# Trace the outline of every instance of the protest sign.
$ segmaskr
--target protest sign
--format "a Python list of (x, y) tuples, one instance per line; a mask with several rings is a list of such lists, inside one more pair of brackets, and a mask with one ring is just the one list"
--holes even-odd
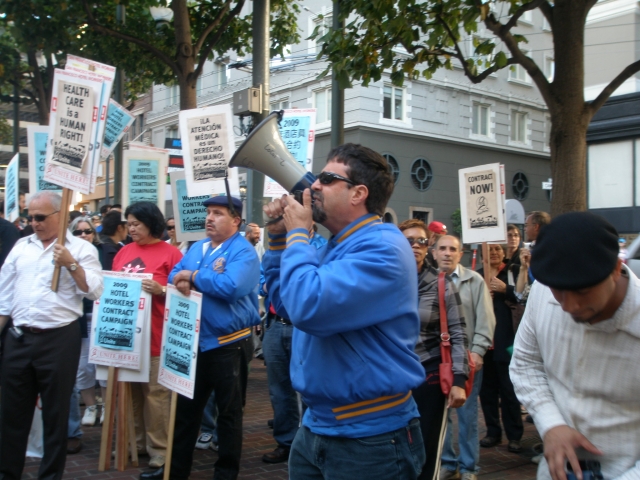
[(194, 389), (200, 325), (200, 318), (202, 303), (202, 294), (193, 290), (188, 297), (183, 295), (172, 285), (167, 285), (167, 292), (158, 382), (173, 391), (192, 399)]
[(189, 196), (221, 194), (226, 192), (224, 180), (227, 176), (232, 194), (239, 191), (238, 180), (236, 169), (229, 169), (228, 164), (235, 149), (231, 109), (230, 104), (226, 104), (203, 108), (181, 111), (179, 115), (179, 120), (183, 152), (186, 184)]
[(149, 352), (143, 349), (143, 332), (145, 325), (150, 327), (150, 322), (145, 320), (145, 314), (150, 316), (150, 308), (145, 308), (147, 303), (151, 303), (151, 295), (142, 291), (141, 284), (143, 279), (152, 278), (152, 274), (138, 274), (119, 272), (104, 272), (104, 290), (100, 299), (95, 301), (90, 338), (89, 362), (95, 364), (140, 370), (142, 365), (142, 356), (148, 356)]
[(51, 183), (44, 180), (44, 176), (46, 155), (47, 142), (50, 128), (47, 126), (27, 126), (28, 159), (29, 171), (29, 190), (31, 194), (46, 190), (51, 191), (61, 192), (61, 188), (57, 185)]
[[(50, 115), (50, 126), (46, 157), (44, 179), (57, 185), (85, 194), (92, 193), (95, 186), (95, 178), (98, 169), (93, 159), (86, 160), (90, 151), (94, 149), (95, 129), (99, 120), (98, 109), (104, 81), (98, 77), (70, 71), (56, 69), (54, 75)], [(87, 116), (90, 107), (91, 116)]]
[(503, 173), (499, 164), (490, 164), (459, 170), (459, 186), (460, 196), (463, 243), (474, 243), (506, 241), (506, 221), (505, 217)]
[(154, 203), (163, 211), (165, 199), (166, 172), (168, 157), (166, 150), (158, 149), (130, 149), (123, 152), (123, 193), (122, 204), (127, 205), (141, 201), (148, 201)]
[[(279, 127), (280, 134), (284, 143), (291, 154), (307, 171), (312, 171), (312, 167), (315, 137), (316, 109), (289, 109), (284, 111)], [(289, 194), (286, 190), (275, 181), (269, 177), (265, 177), (264, 190), (263, 196), (268, 197), (280, 197), (284, 194)]]
[(190, 197), (188, 195), (184, 171), (174, 171), (170, 173), (173, 203), (172, 201), (176, 230), (176, 240), (179, 242), (197, 240), (203, 239), (206, 235), (205, 223), (207, 214), (207, 208), (201, 204), (211, 196), (207, 195)]
[(106, 158), (110, 155), (136, 118), (129, 113), (126, 109), (112, 99), (110, 99), (106, 121), (105, 131), (101, 151), (101, 157)]
[(7, 166), (5, 176), (5, 195), (4, 216), (6, 220), (12, 222), (18, 218), (20, 214), (19, 203), (19, 154), (16, 154)]

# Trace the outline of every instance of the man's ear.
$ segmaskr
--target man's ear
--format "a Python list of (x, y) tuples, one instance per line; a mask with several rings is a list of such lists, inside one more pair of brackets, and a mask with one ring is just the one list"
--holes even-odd
[(356, 185), (351, 188), (351, 202), (353, 206), (357, 206), (365, 204), (367, 198), (369, 194), (368, 189), (365, 185)]

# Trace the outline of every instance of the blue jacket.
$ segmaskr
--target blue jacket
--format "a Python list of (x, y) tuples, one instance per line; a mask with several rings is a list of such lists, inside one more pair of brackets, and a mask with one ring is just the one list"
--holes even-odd
[(202, 317), (199, 344), (201, 351), (207, 351), (251, 336), (251, 327), (260, 323), (257, 294), (260, 271), (260, 263), (254, 248), (245, 238), (237, 233), (221, 244), (214, 252), (208, 238), (195, 243), (183, 258), (173, 269), (169, 277), (169, 282), (173, 282), (173, 277), (182, 270), (198, 270), (194, 284), (197, 290), (203, 293)]
[(355, 438), (384, 433), (406, 426), (411, 419), (419, 416), (410, 391), (424, 381), (424, 371), (414, 350), (419, 334), (418, 295), (415, 261), (409, 244), (395, 225), (383, 224), (379, 216), (368, 214), (346, 227), (319, 250), (309, 244), (308, 233), (302, 229), (291, 230), (286, 236), (270, 236), (269, 250), (262, 259), (270, 296), (279, 315), (290, 319), (294, 325), (291, 367), (293, 389), (300, 392), (308, 408), (302, 423), (317, 434)]

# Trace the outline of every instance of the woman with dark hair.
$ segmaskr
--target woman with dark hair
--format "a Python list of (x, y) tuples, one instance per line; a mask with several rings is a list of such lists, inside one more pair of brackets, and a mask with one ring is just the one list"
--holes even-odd
[(438, 271), (430, 265), (426, 259), (428, 246), (428, 227), (422, 220), (412, 219), (400, 223), (399, 227), (411, 246), (417, 265), (420, 326), (420, 338), (415, 349), (425, 370), (425, 382), (413, 390), (413, 397), (416, 402), (420, 416), (420, 423), (426, 454), (426, 461), (418, 480), (435, 480), (439, 477), (441, 449), (446, 431), (447, 408), (458, 408), (465, 404), (466, 398), (464, 386), (469, 373), (466, 330), (459, 294), (453, 282), (447, 277), (445, 281), (445, 296), (448, 329), (451, 339), (454, 382), (449, 395), (445, 398), (440, 385), (439, 366), (442, 361), (440, 350), (441, 333), (438, 288)]
[[(517, 302), (514, 285), (509, 285), (508, 272), (504, 260), (506, 247), (498, 244), (489, 244), (489, 252), (490, 282), (488, 286), (493, 299), (493, 307), (496, 319), (493, 347), (486, 352), (484, 359), (482, 385), (479, 395), (487, 429), (486, 437), (480, 440), (480, 446), (488, 448), (501, 444), (502, 430), (500, 423), (500, 412), (508, 443), (508, 452), (519, 453), (522, 449), (520, 442), (523, 432), (520, 404), (516, 396), (509, 374), (510, 350), (514, 344), (515, 332), (511, 308), (505, 301)], [(511, 265), (516, 279), (520, 265)], [(482, 268), (477, 272), (484, 276)]]
[(179, 249), (183, 255), (188, 251), (189, 247), (189, 241), (178, 242), (176, 238), (176, 222), (174, 217), (168, 217), (166, 223), (166, 230), (169, 238), (166, 242), (175, 247)]
[(152, 202), (138, 202), (129, 206), (125, 211), (129, 234), (133, 242), (120, 249), (113, 262), (113, 270), (134, 273), (153, 273), (153, 279), (142, 280), (142, 289), (152, 295), (151, 316), (151, 355), (149, 383), (132, 383), (132, 394), (137, 446), (139, 453), (147, 452), (150, 456), (149, 467), (158, 468), (164, 465), (166, 453), (170, 400), (170, 391), (157, 382), (167, 281), (169, 273), (183, 256), (178, 249), (161, 240), (165, 227), (165, 220), (159, 208)]

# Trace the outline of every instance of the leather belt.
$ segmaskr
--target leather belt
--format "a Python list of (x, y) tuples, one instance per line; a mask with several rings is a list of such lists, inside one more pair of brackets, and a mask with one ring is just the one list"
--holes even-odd
[(44, 329), (35, 327), (27, 326), (22, 326), (20, 327), (23, 332), (35, 333), (36, 334), (43, 333), (48, 331), (51, 329)]
[(289, 320), (276, 314), (276, 315), (269, 313), (268, 319), (269, 317), (269, 319), (285, 325), (292, 325), (292, 322)]

